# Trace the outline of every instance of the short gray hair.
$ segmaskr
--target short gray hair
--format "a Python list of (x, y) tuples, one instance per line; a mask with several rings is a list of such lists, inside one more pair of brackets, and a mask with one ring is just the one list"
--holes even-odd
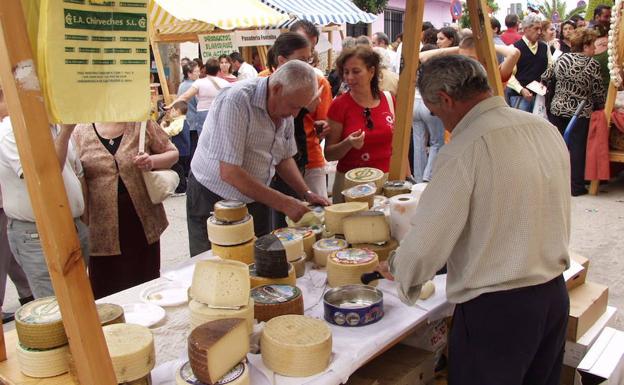
[(485, 69), (478, 61), (462, 55), (451, 55), (433, 58), (424, 63), (421, 68), (421, 72), (418, 77), (418, 87), (424, 101), (435, 104), (439, 103), (439, 92), (442, 91), (449, 95), (453, 100), (463, 101), (467, 100), (478, 94), (491, 91)]
[(280, 84), (290, 93), (306, 90), (316, 93), (318, 86), (317, 76), (312, 67), (308, 64), (299, 60), (290, 60), (278, 68), (270, 77), (270, 84)]
[(348, 36), (344, 38), (342, 42), (342, 50), (355, 47), (357, 43), (355, 38), (350, 36)]
[(377, 32), (373, 35), (377, 37), (378, 42), (380, 40), (384, 42), (386, 46), (390, 44), (390, 40), (388, 36), (388, 35), (383, 32)]
[(521, 23), (523, 29), (526, 28), (530, 27), (535, 24), (537, 23), (541, 23), (543, 19), (538, 14), (532, 13), (530, 13), (524, 17)]

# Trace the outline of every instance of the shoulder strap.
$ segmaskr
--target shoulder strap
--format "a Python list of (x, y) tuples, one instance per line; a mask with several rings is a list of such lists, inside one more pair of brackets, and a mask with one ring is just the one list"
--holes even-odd
[(383, 91), (383, 93), (386, 99), (389, 106), (389, 108), (393, 118), (395, 117), (394, 105), (392, 97), (389, 91)]
[(147, 121), (143, 121), (140, 123), (139, 142), (139, 154), (144, 153), (145, 151), (145, 143), (146, 129)]

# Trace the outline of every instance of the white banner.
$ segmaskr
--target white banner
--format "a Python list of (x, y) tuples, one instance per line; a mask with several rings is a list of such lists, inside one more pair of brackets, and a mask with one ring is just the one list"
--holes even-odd
[(229, 55), (233, 52), (238, 50), (238, 46), (234, 41), (234, 33), (217, 33), (215, 34), (198, 35), (198, 39), (200, 44), (201, 53), (203, 61), (205, 61), (209, 58), (218, 58), (221, 54)]
[(242, 31), (235, 31), (234, 34), (235, 37), (234, 42), (238, 47), (257, 46), (271, 46), (275, 41), (280, 34), (280, 30), (244, 30)]

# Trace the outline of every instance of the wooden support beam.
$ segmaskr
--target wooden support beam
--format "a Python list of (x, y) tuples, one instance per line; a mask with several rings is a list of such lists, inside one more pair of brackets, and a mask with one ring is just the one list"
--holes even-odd
[(400, 77), (395, 112), (395, 126), (392, 145), (393, 150), (390, 167), (389, 180), (403, 180), (408, 175), (408, 157), (411, 134), (413, 107), (415, 92), (416, 77), (419, 64), (419, 49), (424, 13), (424, 0), (407, 0), (404, 25), (404, 36), (402, 53), (405, 59), (405, 65)]
[[(76, 231), (53, 143), (47, 115), (34, 66), (34, 58), (28, 37), (21, 0), (1, 0), (0, 5), (0, 76), (14, 131), (26, 182), (47, 264), (80, 380), (83, 385), (113, 385), (117, 383), (100, 324)], [(13, 71), (20, 67), (20, 75)]]
[(476, 51), (481, 63), (483, 64), (487, 72), (490, 85), (495, 95), (502, 96), (504, 95), (502, 83), (493, 41), (493, 34), (488, 13), (486, 0), (467, 0), (467, 6), (469, 11), (472, 30)]
[(157, 70), (159, 76), (159, 80), (160, 84), (163, 94), (165, 104), (169, 104), (173, 101), (171, 95), (168, 84), (164, 68), (164, 64), (162, 58), (159, 48), (159, 44), (150, 38), (150, 42), (152, 49)]
[(333, 50), (334, 36), (334, 32), (335, 31), (332, 30), (328, 31), (328, 40), (330, 44), (330, 49), (328, 50), (327, 59), (328, 63), (327, 64), (326, 72), (329, 73), (333, 68), (332, 63), (333, 65), (333, 57), (334, 55)]
[[(189, 42), (199, 42), (198, 35), (197, 31), (192, 33), (188, 33), (172, 34), (173, 35), (166, 34), (160, 35), (160, 34), (152, 36), (152, 41), (160, 43), (160, 42), (165, 43), (172, 42), (170, 43)], [(199, 34), (203, 34), (201, 31)], [(210, 33), (209, 31), (205, 33)]]
[(266, 46), (258, 46), (257, 49), (260, 60), (263, 66), (267, 65), (268, 53), (268, 47)]

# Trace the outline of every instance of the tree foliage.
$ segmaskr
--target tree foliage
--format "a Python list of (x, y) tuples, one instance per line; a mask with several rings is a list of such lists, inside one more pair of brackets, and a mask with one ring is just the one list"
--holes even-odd
[(555, 11), (558, 13), (561, 21), (569, 20), (573, 15), (582, 14), (586, 11), (584, 7), (577, 7), (573, 9), (568, 12), (566, 2), (562, 0), (545, 0), (537, 6), (538, 10), (549, 20), (552, 20), (552, 17)]
[(387, 4), (388, 0), (353, 0), (353, 2), (357, 7), (366, 12), (374, 14), (378, 14), (383, 13)]
[(599, 5), (604, 4), (602, 5), (607, 5), (612, 7), (614, 4), (613, 0), (589, 0), (587, 6), (585, 16), (586, 14), (585, 19), (589, 21), (593, 19), (594, 13), (595, 8)]
[[(469, 13), (467, 5), (464, 1), (462, 4), (462, 16), (459, 21), (459, 25), (463, 28), (471, 28)], [(497, 11), (498, 11), (499, 7), (495, 0), (487, 0), (487, 5), (489, 9), (488, 13), (490, 16)]]

